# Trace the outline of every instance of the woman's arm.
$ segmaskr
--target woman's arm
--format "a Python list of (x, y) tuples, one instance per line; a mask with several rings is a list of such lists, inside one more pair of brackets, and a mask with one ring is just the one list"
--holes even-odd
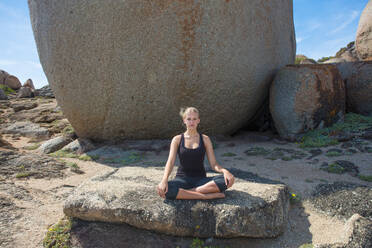
[(212, 143), (210, 139), (207, 135), (203, 135), (203, 139), (206, 149), (207, 157), (211, 167), (213, 170), (219, 173), (223, 173), (225, 178), (225, 182), (228, 188), (232, 186), (234, 182), (234, 176), (226, 169), (225, 169), (217, 163), (216, 159), (214, 154), (213, 147)]
[(158, 194), (163, 198), (167, 197), (164, 195), (167, 193), (168, 189), (168, 178), (171, 173), (173, 169), (176, 157), (177, 151), (178, 146), (180, 138), (178, 137), (179, 135), (173, 138), (171, 143), (169, 155), (165, 168), (163, 177), (157, 188)]
[(168, 178), (172, 171), (174, 166), (175, 160), (177, 155), (177, 151), (179, 144), (180, 138), (179, 136), (181, 135), (174, 136), (171, 142), (170, 150), (168, 159), (166, 163), (164, 174), (162, 180), (168, 181)]

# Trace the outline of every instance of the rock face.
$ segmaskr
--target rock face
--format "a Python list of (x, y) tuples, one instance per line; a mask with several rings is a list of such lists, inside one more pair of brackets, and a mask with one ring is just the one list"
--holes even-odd
[(124, 167), (119, 169), (114, 169), (103, 175), (97, 176), (81, 184), (66, 201), (64, 207), (64, 213), (69, 216), (73, 216), (84, 220), (120, 223), (126, 223), (142, 229), (146, 229), (177, 236), (220, 237), (255, 237), (259, 238), (274, 237), (282, 233), (286, 224), (289, 204), (287, 186), (280, 184), (267, 184), (251, 182), (238, 178), (232, 188), (227, 190), (225, 199), (204, 201), (194, 200), (165, 200), (157, 195), (156, 187), (163, 175), (163, 169), (134, 167)]
[(336, 65), (345, 83), (346, 89), (346, 105), (347, 111), (369, 116), (372, 116), (372, 61), (359, 61), (361, 62), (347, 63), (341, 63)]
[(41, 63), (58, 102), (79, 137), (97, 139), (127, 138), (131, 139), (166, 138), (180, 131), (181, 123), (178, 113), (181, 106), (195, 106), (200, 109), (203, 126), (202, 131), (211, 135), (232, 133), (244, 125), (261, 105), (268, 93), (269, 84), (277, 70), (283, 66), (294, 62), (295, 52), (292, 0), (266, 1), (257, 0), (175, 1), (166, 0), (156, 1), (141, 0), (135, 1), (110, 0), (103, 3), (97, 0), (68, 1), (64, 0), (29, 0), (30, 15)]
[(372, 60), (372, 1), (369, 1), (367, 5), (363, 11), (359, 21), (356, 38), (356, 49), (359, 57), (363, 60)]
[(339, 120), (343, 120), (345, 109), (345, 87), (340, 75), (336, 67), (332, 65), (289, 65), (279, 71), (272, 84), (270, 90), (270, 110), (277, 130), (281, 137), (292, 140), (298, 139), (297, 135), (319, 127), (320, 128), (332, 125)]

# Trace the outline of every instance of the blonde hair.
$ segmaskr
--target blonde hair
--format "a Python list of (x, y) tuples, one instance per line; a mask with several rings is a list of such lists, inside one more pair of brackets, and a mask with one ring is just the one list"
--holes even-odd
[(186, 114), (187, 114), (191, 112), (197, 113), (199, 118), (200, 118), (199, 111), (194, 107), (185, 107), (187, 108), (181, 107), (180, 111), (179, 113), (183, 120), (185, 118)]

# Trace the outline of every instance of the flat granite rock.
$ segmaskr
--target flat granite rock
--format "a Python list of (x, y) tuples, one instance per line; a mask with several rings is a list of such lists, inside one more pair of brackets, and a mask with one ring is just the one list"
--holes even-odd
[[(226, 198), (211, 200), (165, 200), (157, 195), (156, 188), (163, 175), (163, 168), (150, 167), (146, 168), (140, 167), (124, 167), (119, 169), (115, 169), (87, 180), (77, 187), (73, 193), (66, 201), (64, 207), (64, 213), (69, 216), (91, 221), (99, 221), (115, 223), (125, 223), (140, 228), (177, 236), (212, 237), (248, 237), (263, 238), (276, 237), (284, 231), (288, 215), (289, 201), (288, 189), (285, 185), (273, 182), (265, 183), (252, 182), (236, 175), (236, 181), (232, 188), (226, 190)], [(216, 175), (211, 173), (207, 176)]]

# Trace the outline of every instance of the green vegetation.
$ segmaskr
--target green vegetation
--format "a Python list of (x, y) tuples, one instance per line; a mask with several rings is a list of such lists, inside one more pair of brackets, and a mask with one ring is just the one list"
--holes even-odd
[(372, 175), (366, 175), (360, 174), (358, 175), (359, 179), (360, 179), (364, 181), (372, 182)]
[(314, 63), (315, 64), (317, 63), (314, 59), (308, 58), (304, 56), (298, 57), (296, 56), (295, 60), (295, 64), (300, 64), (302, 61), (307, 59), (308, 60)]
[(254, 147), (250, 148), (244, 152), (245, 154), (249, 156), (262, 155), (267, 155), (271, 152), (270, 151), (262, 147)]
[(78, 157), (79, 160), (87, 161), (91, 161), (94, 159), (92, 157), (86, 154), (83, 154)]
[(73, 162), (66, 162), (65, 164), (69, 167), (73, 168), (74, 169), (79, 169), (79, 165), (78, 167), (77, 163)]
[(72, 126), (70, 125), (72, 124), (68, 124), (63, 130), (62, 133), (65, 134), (70, 134), (74, 133), (74, 130)]
[(62, 219), (56, 224), (49, 228), (43, 241), (43, 245), (44, 247), (63, 248), (67, 248), (71, 247), (70, 240), (70, 233), (72, 226), (73, 222), (72, 218), (68, 217), (65, 217)]
[(21, 172), (16, 174), (16, 178), (23, 178), (28, 177), (34, 174), (33, 172)]
[(327, 152), (325, 155), (329, 157), (332, 157), (340, 156), (344, 155), (340, 152), (336, 151), (329, 151), (331, 152)]
[(0, 89), (2, 89), (6, 95), (13, 93), (15, 93), (17, 92), (6, 85), (0, 84)]
[(291, 157), (285, 156), (281, 158), (283, 159), (281, 160), (286, 161), (290, 161), (294, 159)]
[(79, 155), (63, 150), (59, 150), (53, 153), (51, 153), (48, 155), (55, 157), (60, 157), (75, 158), (79, 158)]
[(140, 154), (138, 153), (132, 152), (129, 156), (123, 159), (121, 159), (120, 163), (123, 165), (125, 165), (138, 162), (142, 160), (142, 158)]
[(313, 183), (314, 181), (311, 179), (305, 179), (305, 182), (309, 183)]
[(307, 243), (308, 244), (304, 244), (299, 247), (300, 248), (313, 248), (315, 247), (311, 244)]
[(292, 192), (288, 193), (291, 195), (289, 197), (290, 203), (294, 204), (300, 202), (301, 200), (301, 199), (300, 195), (296, 194)]
[(40, 143), (37, 143), (23, 147), (23, 149), (28, 150), (34, 150), (40, 147), (41, 144)]
[(372, 117), (369, 117), (352, 113), (348, 113), (345, 115), (345, 119), (343, 123), (337, 123), (330, 127), (326, 128), (313, 130), (306, 133), (302, 138), (300, 142), (300, 148), (319, 147), (323, 147), (333, 145), (335, 145), (339, 143), (334, 134), (339, 134), (343, 132), (359, 132), (367, 129), (372, 128)]
[(229, 157), (238, 156), (234, 153), (228, 152), (221, 155), (224, 157)]
[(321, 169), (330, 173), (341, 174), (345, 172), (345, 169), (341, 166), (335, 163), (331, 164), (330, 163), (327, 167), (321, 168)]
[(204, 241), (199, 239), (200, 238), (194, 238), (190, 246), (190, 248), (218, 248), (218, 246), (204, 246)]
[(328, 56), (330, 57), (323, 57), (317, 60), (318, 63), (321, 63), (331, 59), (335, 57), (332, 56)]

